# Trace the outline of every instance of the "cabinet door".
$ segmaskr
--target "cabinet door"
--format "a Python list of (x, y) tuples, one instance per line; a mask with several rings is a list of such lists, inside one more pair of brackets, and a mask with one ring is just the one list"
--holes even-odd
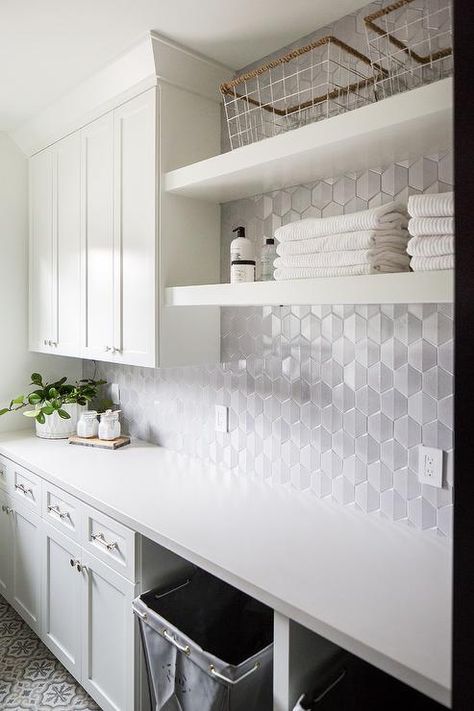
[(53, 281), (53, 337), (54, 351), (61, 355), (80, 356), (81, 283), (80, 278), (81, 255), (80, 208), (80, 179), (81, 145), (80, 133), (78, 132), (56, 143), (53, 148), (55, 159), (56, 227), (54, 238), (55, 266), (55, 277)]
[(11, 602), (19, 613), (35, 632), (39, 633), (40, 593), (41, 569), (40, 561), (41, 547), (41, 521), (39, 517), (26, 507), (15, 503), (13, 515), (13, 538), (11, 552), (13, 561)]
[(0, 492), (0, 594), (6, 599), (10, 601), (11, 597), (12, 561), (11, 551), (12, 547), (13, 525), (13, 511), (11, 501), (7, 496)]
[(83, 658), (82, 685), (105, 711), (134, 711), (135, 681), (137, 652), (132, 609), (131, 605), (136, 591), (136, 586), (118, 574), (93, 556), (83, 551), (83, 600), (82, 604), (83, 620)]
[(156, 171), (156, 91), (152, 89), (114, 110), (114, 249), (115, 263), (114, 360), (132, 365), (155, 366), (156, 321), (155, 256), (156, 230), (155, 199), (157, 182)]
[(82, 573), (80, 546), (48, 524), (43, 524), (42, 547), (42, 608), (41, 623), (43, 640), (65, 667), (79, 680), (81, 679), (81, 623), (80, 616)]
[(51, 352), (52, 347), (49, 343), (53, 340), (53, 292), (52, 288), (54, 269), (53, 233), (54, 227), (54, 194), (53, 153), (47, 149), (30, 158), (30, 232), (29, 265), (29, 344), (30, 350), (43, 352)]
[(81, 320), (83, 329), (83, 349), (85, 357), (108, 360), (113, 348), (114, 287), (113, 271), (114, 267), (113, 246), (113, 113), (111, 112), (83, 129), (81, 133), (81, 179), (82, 215), (81, 238), (83, 299)]

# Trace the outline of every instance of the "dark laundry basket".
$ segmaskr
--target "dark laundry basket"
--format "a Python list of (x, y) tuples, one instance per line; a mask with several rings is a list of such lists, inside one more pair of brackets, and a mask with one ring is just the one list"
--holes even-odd
[(204, 571), (198, 570), (191, 577), (165, 590), (156, 589), (143, 594), (134, 601), (134, 611), (139, 619), (147, 669), (153, 711), (272, 711), (273, 699), (273, 610)]

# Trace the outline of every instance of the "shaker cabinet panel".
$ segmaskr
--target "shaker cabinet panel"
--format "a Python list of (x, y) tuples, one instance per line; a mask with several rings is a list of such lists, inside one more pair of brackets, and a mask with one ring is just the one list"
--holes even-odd
[(155, 366), (156, 318), (156, 265), (155, 254), (156, 232), (155, 198), (157, 180), (156, 175), (156, 144), (155, 91), (147, 91), (114, 111), (114, 251), (115, 262), (114, 307), (114, 332), (115, 360), (129, 364)]
[(41, 521), (39, 517), (28, 509), (15, 503), (13, 517), (12, 564), (12, 586), (11, 601), (15, 608), (35, 632), (39, 633), (40, 607), (40, 592), (41, 570), (40, 562), (41, 540), (40, 536), (41, 530)]
[(11, 501), (5, 494), (0, 491), (0, 593), (5, 599), (10, 600), (12, 575), (12, 563), (11, 552), (13, 537), (13, 510)]
[(81, 551), (80, 546), (45, 523), (43, 539), (42, 574), (43, 581), (42, 612), (42, 638), (61, 663), (80, 680), (81, 674), (81, 617), (80, 613), (82, 580)]
[(76, 133), (57, 143), (55, 147), (56, 168), (57, 228), (55, 238), (56, 264), (55, 277), (53, 281), (53, 300), (56, 304), (55, 311), (56, 315), (53, 332), (53, 341), (58, 354), (72, 356), (80, 355), (81, 340), (80, 327), (81, 301), (80, 266), (81, 262), (80, 225), (81, 216), (80, 207), (80, 175), (81, 153), (80, 136)]
[(135, 711), (135, 669), (130, 660), (136, 658), (134, 622), (131, 605), (136, 592), (136, 586), (84, 551), (83, 556), (83, 596), (82, 609), (83, 619), (82, 632), (83, 662), (82, 683), (84, 687), (105, 711)]
[(54, 277), (53, 220), (55, 201), (54, 196), (53, 153), (48, 149), (32, 157), (30, 163), (30, 256), (29, 277), (30, 281), (29, 294), (29, 334), (30, 350), (45, 352), (50, 352), (49, 342), (53, 340), (53, 291), (52, 286)]
[(82, 306), (83, 348), (84, 356), (88, 358), (102, 358), (113, 349), (114, 280), (113, 233), (113, 114), (109, 113), (86, 127), (81, 131), (82, 155), (81, 167), (82, 197), (82, 283), (83, 287)]

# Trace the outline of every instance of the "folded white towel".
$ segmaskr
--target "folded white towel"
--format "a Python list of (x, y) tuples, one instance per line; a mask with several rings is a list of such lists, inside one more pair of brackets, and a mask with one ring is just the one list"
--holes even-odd
[(438, 194), (431, 194), (413, 195), (408, 198), (408, 212), (413, 217), (440, 217), (444, 216), (449, 217), (454, 215), (454, 192), (446, 192)]
[(343, 252), (324, 252), (311, 254), (293, 255), (275, 258), (274, 265), (276, 269), (282, 268), (303, 267), (316, 268), (342, 266), (350, 266), (358, 264), (368, 264), (375, 267), (385, 265), (397, 266), (401, 268), (408, 267), (409, 263), (409, 258), (405, 251), (401, 252), (396, 252), (389, 249), (376, 250), (355, 250)]
[[(276, 280), (315, 278), (339, 276), (378, 274), (383, 270), (368, 264), (358, 264), (358, 265), (334, 267), (310, 268), (312, 267), (283, 267), (275, 270), (274, 275)], [(409, 271), (409, 268), (401, 269), (399, 267), (387, 268), (383, 271), (391, 272)]]
[(406, 229), (397, 230), (370, 230), (349, 232), (310, 239), (286, 241), (278, 244), (276, 250), (279, 255), (283, 257), (290, 255), (314, 253), (318, 252), (341, 251), (365, 249), (380, 247), (393, 247), (405, 250), (409, 235)]
[(454, 255), (444, 255), (442, 256), (431, 256), (433, 257), (416, 256), (412, 257), (410, 264), (411, 268), (415, 271), (426, 271), (437, 270), (454, 269)]
[(454, 252), (454, 235), (435, 235), (433, 236), (424, 236), (412, 237), (409, 241), (407, 247), (407, 254), (414, 256), (431, 256), (452, 255)]
[(441, 235), (454, 234), (454, 219), (451, 217), (414, 217), (409, 220), (408, 229), (411, 236), (423, 236)]
[(354, 213), (323, 218), (309, 218), (288, 224), (275, 230), (275, 238), (280, 242), (285, 242), (291, 240), (301, 240), (355, 231), (379, 229), (390, 230), (405, 228), (407, 224), (406, 211), (402, 204), (396, 202), (392, 202), (385, 205)]

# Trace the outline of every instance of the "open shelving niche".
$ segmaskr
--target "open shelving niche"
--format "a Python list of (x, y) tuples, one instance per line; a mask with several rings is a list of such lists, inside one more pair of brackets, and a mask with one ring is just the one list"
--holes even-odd
[[(164, 190), (169, 194), (216, 204), (248, 197), (353, 171), (363, 170), (421, 155), (427, 155), (447, 150), (452, 146), (453, 82), (448, 78), (328, 119), (165, 173)], [(454, 280), (452, 271), (356, 276), (243, 284), (168, 285), (165, 291), (165, 303), (169, 306), (234, 306), (294, 304), (417, 303), (449, 302), (453, 300)]]

